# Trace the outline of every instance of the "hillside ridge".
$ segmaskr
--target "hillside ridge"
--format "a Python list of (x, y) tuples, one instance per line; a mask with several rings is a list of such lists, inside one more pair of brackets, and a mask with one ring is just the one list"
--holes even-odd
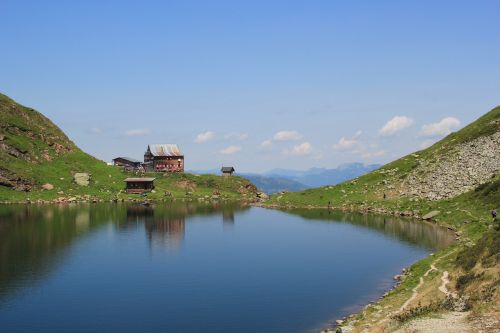
[[(500, 107), (497, 107), (462, 129), (449, 135), (428, 148), (405, 156), (389, 163), (367, 174), (334, 186), (326, 186), (273, 197), (271, 203), (283, 206), (325, 206), (329, 205), (344, 207), (355, 205), (373, 206), (377, 202), (381, 207), (401, 200), (405, 202), (410, 201), (429, 200), (433, 201), (453, 198), (472, 190), (478, 186), (495, 180), (500, 168)], [(409, 215), (416, 215), (412, 211)]]
[(0, 185), (10, 187), (18, 190), (29, 191), (36, 185), (36, 181), (29, 175), (29, 172), (18, 172), (26, 169), (22, 164), (30, 164), (34, 165), (50, 161), (65, 154), (79, 150), (76, 146), (55, 124), (42, 114), (31, 108), (20, 105), (7, 96), (0, 93), (0, 159), (3, 163), (0, 167)]
[[(0, 94), (0, 202), (64, 202), (114, 200), (135, 200), (138, 195), (129, 195), (124, 192), (124, 179), (128, 177), (137, 177), (136, 173), (123, 171), (120, 167), (111, 166), (82, 151), (68, 138), (64, 132), (45, 116), (33, 109), (19, 104), (5, 95)], [(232, 177), (228, 179), (213, 175), (193, 175), (186, 173), (148, 173), (143, 176), (155, 177), (155, 190), (148, 194), (148, 198), (158, 200), (171, 199), (181, 198), (190, 200), (211, 198), (214, 194), (222, 199), (249, 200), (256, 200), (257, 188), (247, 180), (240, 177)], [(78, 174), (88, 175), (88, 181), (83, 185), (76, 180)]]

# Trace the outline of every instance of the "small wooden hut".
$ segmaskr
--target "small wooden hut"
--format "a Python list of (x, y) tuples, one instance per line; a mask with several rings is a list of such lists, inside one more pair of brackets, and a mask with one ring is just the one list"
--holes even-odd
[(235, 171), (234, 167), (230, 166), (232, 167), (224, 167), (224, 165), (221, 169), (221, 171), (224, 177), (225, 176), (232, 176), (232, 175)]
[(149, 192), (154, 189), (154, 182), (155, 178), (127, 178), (126, 180), (125, 178), (126, 187), (126, 191), (127, 193), (138, 194)]

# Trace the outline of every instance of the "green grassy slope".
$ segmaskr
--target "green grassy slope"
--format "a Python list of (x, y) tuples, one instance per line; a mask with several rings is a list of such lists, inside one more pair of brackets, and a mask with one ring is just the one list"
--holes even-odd
[[(111, 166), (83, 152), (55, 125), (51, 121), (35, 110), (23, 106), (4, 95), (0, 94), (0, 202), (11, 202), (27, 200), (50, 200), (60, 197), (75, 197), (79, 199), (85, 196), (101, 199), (124, 198), (137, 198), (137, 196), (123, 194), (124, 178), (137, 175), (124, 173), (119, 168)], [(163, 198), (166, 191), (170, 192), (174, 198), (187, 198), (211, 196), (216, 189), (220, 191), (221, 197), (233, 199), (253, 199), (256, 189), (251, 183), (240, 177), (223, 178), (218, 176), (206, 175), (199, 176), (187, 174), (147, 174), (157, 178), (155, 193), (148, 194), (150, 198), (157, 199)], [(73, 175), (78, 172), (85, 172), (91, 175), (90, 185), (86, 187), (78, 186), (73, 179)], [(43, 190), (41, 186), (48, 183), (55, 187), (51, 190)]]

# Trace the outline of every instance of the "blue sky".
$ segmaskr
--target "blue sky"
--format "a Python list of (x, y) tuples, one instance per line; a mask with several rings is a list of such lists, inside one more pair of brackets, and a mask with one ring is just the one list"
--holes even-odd
[(21, 103), (35, 108), (53, 120), (84, 150), (106, 161), (119, 155), (141, 158), (148, 143), (177, 143), (185, 154), (187, 169), (209, 169), (231, 164), (241, 171), (262, 171), (280, 167), (285, 168), (334, 167), (345, 162), (384, 163), (428, 145), (480, 116), (500, 103), (500, 1), (79, 1), (4, 1), (0, 2), (0, 91)]

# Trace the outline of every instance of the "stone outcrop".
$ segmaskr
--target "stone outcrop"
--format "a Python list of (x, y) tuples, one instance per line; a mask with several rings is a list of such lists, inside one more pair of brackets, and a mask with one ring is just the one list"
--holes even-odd
[(24, 179), (9, 171), (0, 167), (0, 186), (2, 186), (16, 190), (23, 191), (30, 191), (34, 185), (34, 181), (26, 179)]
[(402, 184), (400, 192), (402, 196), (423, 198), (431, 200), (438, 200), (451, 198), (471, 190), (479, 185), (488, 181), (496, 174), (500, 171), (500, 132), (497, 132), (492, 135), (480, 137), (476, 139), (466, 143), (456, 145), (444, 154), (437, 154), (434, 157), (420, 160), (420, 164), (410, 172)]
[(75, 173), (74, 176), (74, 180), (77, 185), (82, 186), (88, 186), (90, 182), (90, 175), (87, 173)]

